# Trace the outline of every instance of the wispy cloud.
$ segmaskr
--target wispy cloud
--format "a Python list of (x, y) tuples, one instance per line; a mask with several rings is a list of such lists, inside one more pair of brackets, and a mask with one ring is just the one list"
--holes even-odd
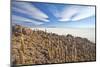
[[(40, 10), (30, 3), (25, 3), (25, 2), (14, 2), (13, 5), (15, 5), (18, 6), (16, 9), (14, 6), (13, 8), (15, 11), (21, 12), (21, 13), (24, 13), (24, 14), (30, 15), (32, 18), (38, 19), (43, 21), (48, 22), (49, 20), (47, 20), (48, 16)], [(18, 7), (20, 7), (18, 8)]]
[(95, 7), (84, 7), (84, 8), (80, 10), (78, 15), (73, 18), (72, 21), (76, 21), (84, 19), (95, 15)]
[[(61, 5), (55, 4), (40, 3), (42, 4), (38, 3), (28, 2), (13, 2), (12, 5), (13, 5), (12, 8), (12, 22), (23, 25), (27, 26), (36, 27), (34, 26), (39, 27), (65, 27), (63, 28), (70, 27), (79, 27), (78, 23), (79, 24), (83, 26), (80, 27), (84, 26), (85, 28), (86, 26), (89, 27), (90, 27), (90, 24), (92, 28), (93, 24), (95, 27), (95, 7), (89, 6), (73, 5), (69, 5), (59, 4)], [(94, 16), (93, 18), (89, 18), (93, 16)]]
[(80, 6), (68, 6), (70, 7), (65, 7), (60, 14), (61, 18), (59, 21), (70, 21), (72, 17), (73, 16), (79, 12), (79, 8), (78, 7)]
[(64, 9), (61, 13), (61, 15), (60, 13), (61, 19), (58, 21), (76, 21), (84, 19), (92, 16), (95, 15), (95, 7), (81, 6), (72, 6), (68, 7), (64, 8)]
[(27, 23), (25, 22), (30, 23), (35, 25), (39, 25), (44, 23), (42, 22), (41, 22), (29, 19), (24, 17), (13, 15), (12, 16), (12, 21), (18, 23), (22, 22), (20, 23)]

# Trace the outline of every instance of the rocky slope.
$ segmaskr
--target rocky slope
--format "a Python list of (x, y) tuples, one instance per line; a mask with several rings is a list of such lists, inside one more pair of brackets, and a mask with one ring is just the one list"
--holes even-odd
[(96, 44), (89, 41), (88, 39), (79, 37), (73, 37), (73, 36), (69, 34), (66, 36), (62, 35), (58, 35), (54, 33), (47, 33), (46, 31), (36, 30), (32, 30), (28, 28), (20, 26), (21, 25), (16, 25), (12, 26), (12, 33), (11, 50), (11, 56), (12, 54), (11, 59), (13, 60), (11, 60), (13, 64), (21, 65), (34, 64), (42, 64), (61, 63), (70, 62), (87, 61), (95, 61), (96, 59)]

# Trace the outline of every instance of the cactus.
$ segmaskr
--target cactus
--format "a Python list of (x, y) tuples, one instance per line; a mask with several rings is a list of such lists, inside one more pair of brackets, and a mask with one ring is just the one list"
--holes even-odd
[[(95, 43), (90, 42), (89, 40), (84, 38), (78, 37), (73, 37), (72, 35), (68, 34), (67, 36), (65, 35), (60, 35), (50, 32), (52, 33), (48, 33), (45, 28), (45, 31), (37, 30), (39, 29), (33, 30), (32, 30), (28, 28), (24, 27), (17, 25), (19, 26), (12, 27), (14, 28), (13, 31), (12, 36), (13, 34), (12, 39), (12, 53), (13, 59), (16, 59), (16, 64), (37, 64), (54, 63), (60, 63), (69, 62), (86, 61), (95, 61), (96, 59), (96, 50), (95, 46), (96, 47)], [(17, 45), (20, 44), (19, 46)], [(19, 60), (20, 58), (20, 62)]]

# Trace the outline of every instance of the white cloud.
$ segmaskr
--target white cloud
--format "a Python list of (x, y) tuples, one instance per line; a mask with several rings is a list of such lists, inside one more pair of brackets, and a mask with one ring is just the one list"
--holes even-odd
[[(70, 7), (67, 7), (61, 12), (61, 15), (60, 15), (61, 16), (61, 19), (59, 21), (78, 21), (78, 20), (81, 20), (92, 16), (95, 15), (95, 7), (90, 7), (90, 6), (70, 6)], [(75, 17), (74, 15), (76, 15)], [(74, 16), (74, 17), (73, 16)]]
[(64, 9), (61, 13), (61, 15), (60, 13), (61, 19), (58, 21), (70, 21), (72, 16), (76, 14), (77, 12), (78, 14), (79, 9), (77, 7), (79, 6), (72, 6), (68, 7), (64, 8)]
[(33, 18), (47, 22), (50, 20), (47, 20), (48, 16), (37, 8), (30, 3), (20, 2), (14, 2), (13, 5), (15, 5), (19, 7), (20, 8), (14, 8), (14, 10), (25, 14), (29, 15)]
[(81, 9), (78, 15), (73, 18), (72, 21), (76, 21), (84, 19), (92, 16), (95, 15), (95, 7), (88, 7)]
[(39, 25), (44, 23), (42, 22), (41, 22), (33, 20), (27, 18), (14, 15), (12, 15), (12, 21), (17, 23), (24, 22), (31, 22), (32, 24)]

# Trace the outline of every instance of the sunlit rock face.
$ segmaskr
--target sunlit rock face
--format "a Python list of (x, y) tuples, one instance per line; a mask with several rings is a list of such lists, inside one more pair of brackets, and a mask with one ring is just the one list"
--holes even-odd
[(20, 65), (37, 64), (44, 64), (59, 63), (72, 62), (89, 61), (95, 61), (96, 59), (96, 44), (92, 42), (85, 38), (77, 37), (72, 36), (71, 34), (65, 35), (59, 35), (55, 33), (49, 33), (45, 31), (40, 30), (36, 29), (38, 30), (32, 30), (29, 28), (18, 25), (14, 25), (12, 28), (12, 32), (11, 49), (11, 55), (12, 63), (16, 65)]

